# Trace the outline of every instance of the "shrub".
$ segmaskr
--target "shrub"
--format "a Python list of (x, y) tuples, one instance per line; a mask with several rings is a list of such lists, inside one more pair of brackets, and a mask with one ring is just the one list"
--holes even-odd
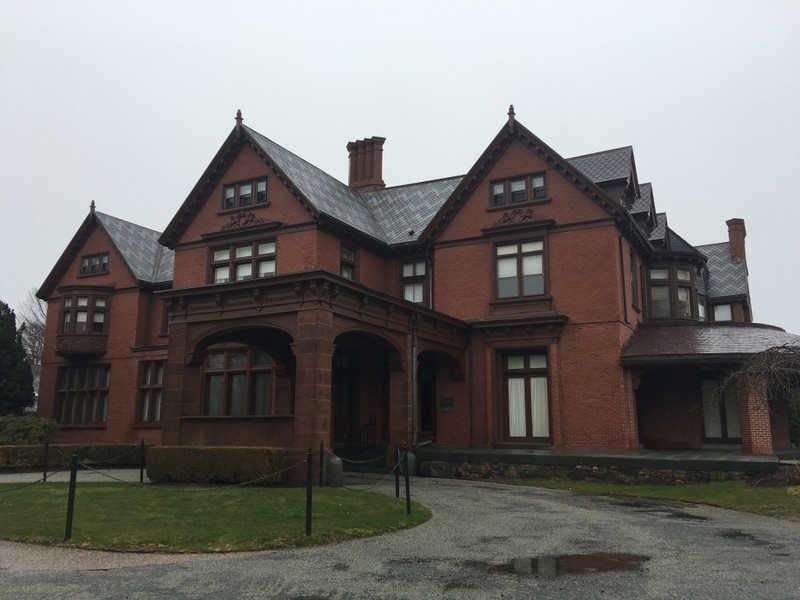
[(33, 416), (25, 416), (7, 415), (0, 418), (0, 445), (35, 445), (44, 443), (50, 433), (58, 428), (57, 423), (53, 420), (40, 418)]
[[(140, 446), (132, 444), (102, 445), (57, 445), (51, 444), (48, 448), (47, 463), (48, 469), (60, 469), (69, 467), (73, 451), (77, 452), (79, 461), (99, 467), (105, 467), (140, 466)], [(44, 446), (40, 445), (16, 445), (0, 446), (0, 468), (36, 468), (44, 466)]]
[(281, 481), (281, 475), (276, 473), (282, 468), (283, 460), (282, 450), (275, 448), (263, 447), (193, 446), (159, 446), (149, 448), (147, 454), (147, 475), (150, 480), (157, 483), (207, 483), (230, 484), (242, 483), (257, 480), (258, 485), (266, 485)]

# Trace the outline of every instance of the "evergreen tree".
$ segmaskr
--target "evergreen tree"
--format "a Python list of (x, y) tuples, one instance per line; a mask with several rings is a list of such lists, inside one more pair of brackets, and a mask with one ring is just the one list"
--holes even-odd
[(22, 341), (23, 326), (20, 331), (17, 330), (15, 314), (5, 302), (0, 301), (0, 416), (10, 414), (22, 414), (24, 408), (33, 404), (33, 396), (32, 377), (30, 367), (25, 360), (25, 352)]

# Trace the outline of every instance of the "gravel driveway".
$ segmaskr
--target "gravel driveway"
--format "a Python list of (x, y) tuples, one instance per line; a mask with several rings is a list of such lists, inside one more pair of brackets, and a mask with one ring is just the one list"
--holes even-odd
[[(434, 509), (434, 518), (419, 527), (374, 538), (309, 549), (203, 556), (114, 553), (48, 548), (0, 542), (0, 599), (146, 598), (407, 599), (415, 598), (658, 599), (800, 599), (800, 524), (700, 506), (581, 495), (568, 492), (453, 480), (418, 478), (412, 480), (412, 496)], [(370, 476), (356, 476), (351, 482), (374, 483)], [(391, 482), (381, 489), (393, 494)]]

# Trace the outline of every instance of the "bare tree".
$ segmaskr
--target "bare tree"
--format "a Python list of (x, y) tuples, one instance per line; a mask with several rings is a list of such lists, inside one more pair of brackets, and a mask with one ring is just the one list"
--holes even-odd
[(33, 365), (40, 365), (44, 341), (47, 310), (47, 302), (36, 297), (37, 289), (33, 288), (28, 291), (26, 298), (16, 311), (23, 324), (20, 328), (23, 345), (27, 356)]
[(725, 386), (730, 384), (741, 390), (751, 386), (757, 387), (762, 386), (766, 388), (769, 398), (784, 402), (788, 408), (792, 441), (796, 442), (800, 441), (800, 344), (789, 344), (771, 348), (753, 355), (728, 375), (721, 385)]

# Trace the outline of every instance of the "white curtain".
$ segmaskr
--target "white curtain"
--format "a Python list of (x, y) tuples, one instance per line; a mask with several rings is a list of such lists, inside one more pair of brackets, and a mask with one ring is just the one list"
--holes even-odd
[(526, 437), (526, 416), (525, 401), (524, 378), (508, 378), (508, 401), (509, 423), (509, 437)]
[(738, 397), (737, 390), (731, 387), (725, 388), (724, 398), (726, 417), (726, 421), (727, 433), (729, 438), (737, 438), (741, 437), (738, 407)]
[(531, 411), (533, 422), (533, 437), (549, 437), (548, 395), (547, 388), (547, 377), (543, 376), (530, 377), (531, 405)]

